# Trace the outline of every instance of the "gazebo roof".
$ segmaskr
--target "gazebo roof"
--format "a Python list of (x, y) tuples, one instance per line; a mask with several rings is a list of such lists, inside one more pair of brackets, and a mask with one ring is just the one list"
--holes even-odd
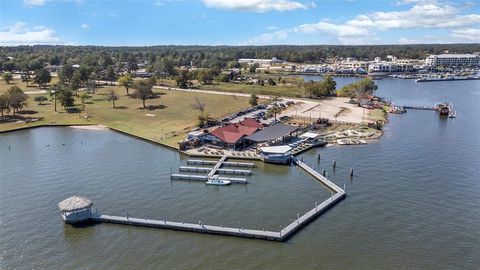
[(68, 212), (80, 210), (84, 209), (89, 208), (93, 205), (93, 202), (89, 199), (85, 197), (76, 196), (72, 196), (72, 197), (66, 199), (59, 203), (58, 204), (59, 209), (63, 212)]

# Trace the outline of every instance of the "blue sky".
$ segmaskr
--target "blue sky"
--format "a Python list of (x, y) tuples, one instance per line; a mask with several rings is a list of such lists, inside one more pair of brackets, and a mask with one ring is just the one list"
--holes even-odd
[(163, 45), (167, 44), (184, 45), (258, 45), (281, 44), (390, 44), (480, 42), (480, 1), (409, 0), (318, 0), (314, 1), (292, 0), (142, 0), (138, 1), (110, 0), (0, 0), (0, 45), (4, 46), (26, 44), (63, 44), (86, 45)]

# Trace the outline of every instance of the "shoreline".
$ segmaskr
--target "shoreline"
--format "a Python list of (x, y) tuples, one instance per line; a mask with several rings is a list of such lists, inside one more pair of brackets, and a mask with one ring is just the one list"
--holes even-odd
[(92, 130), (103, 131), (111, 129), (107, 126), (100, 124), (96, 125), (72, 125), (68, 127), (75, 129), (90, 130)]
[[(165, 143), (152, 140), (148, 138), (133, 134), (116, 128), (101, 124), (84, 124), (78, 123), (76, 124), (44, 124), (28, 126), (11, 129), (4, 130), (0, 130), (0, 134), (12, 133), (12, 132), (25, 130), (46, 127), (68, 127), (74, 129), (81, 130), (102, 131), (106, 131), (110, 130), (133, 138), (142, 140), (146, 142), (166, 147), (168, 149), (177, 151), (182, 154), (194, 157), (217, 157), (216, 155), (194, 154), (183, 151), (176, 147)], [(373, 140), (377, 140), (382, 137), (384, 132), (380, 129), (375, 135), (368, 138), (363, 138), (369, 142)], [(232, 158), (258, 160), (257, 158), (235, 156), (230, 157)], [(340, 145), (337, 143), (332, 143), (331, 141), (327, 141), (327, 145), (324, 147), (331, 147), (329, 146)], [(352, 125), (357, 126), (358, 124), (352, 123)]]

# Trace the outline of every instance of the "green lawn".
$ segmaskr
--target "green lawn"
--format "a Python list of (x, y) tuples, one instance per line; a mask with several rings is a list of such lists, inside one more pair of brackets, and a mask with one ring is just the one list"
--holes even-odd
[(369, 110), (368, 114), (368, 118), (374, 121), (378, 121), (376, 120), (382, 121), (386, 121), (387, 117), (387, 115), (384, 109), (376, 109), (372, 110)]
[(207, 85), (199, 85), (199, 88), (203, 90), (211, 90), (229, 92), (234, 92), (251, 94), (251, 93), (267, 95), (277, 95), (291, 97), (302, 97), (303, 93), (303, 88), (299, 86), (291, 85), (277, 85), (273, 86), (267, 85), (262, 86), (258, 85), (251, 85), (232, 83), (217, 83), (219, 84)]
[[(57, 104), (58, 112), (54, 112), (53, 103), (48, 101), (46, 105), (40, 105), (33, 101), (34, 97), (40, 95), (29, 95), (28, 106), (24, 109), (31, 114), (23, 114), (23, 116), (42, 119), (28, 125), (57, 124), (102, 124), (142, 137), (176, 147), (178, 141), (184, 138), (185, 133), (195, 127), (199, 113), (193, 110), (191, 105), (196, 97), (202, 102), (206, 104), (206, 112), (213, 118), (219, 118), (248, 107), (248, 98), (164, 90), (156, 90), (157, 98), (146, 101), (146, 105), (155, 107), (151, 109), (143, 109), (141, 100), (126, 97), (124, 88), (109, 86), (99, 89), (84, 106), (85, 110), (81, 113), (67, 113)], [(117, 92), (120, 98), (116, 103), (116, 109), (112, 109), (112, 104), (105, 99), (105, 94), (108, 89), (112, 89)], [(26, 127), (25, 123), (8, 122), (10, 123), (0, 123), (0, 131)], [(5, 82), (0, 82), (0, 89), (9, 89)], [(76, 105), (80, 107), (81, 103), (80, 99), (76, 98)]]

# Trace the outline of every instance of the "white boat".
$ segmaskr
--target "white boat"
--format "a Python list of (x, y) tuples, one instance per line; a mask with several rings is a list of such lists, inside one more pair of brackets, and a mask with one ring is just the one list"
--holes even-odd
[(231, 182), (228, 180), (222, 180), (217, 177), (219, 176), (213, 176), (213, 177), (208, 179), (206, 182), (207, 185), (218, 185), (222, 186), (225, 185), (229, 185)]
[(456, 118), (456, 111), (451, 111), (448, 116), (450, 118)]
[(367, 142), (366, 141), (362, 139), (358, 140), (354, 139), (338, 139), (337, 142), (337, 144), (342, 145), (356, 145), (367, 144)]

